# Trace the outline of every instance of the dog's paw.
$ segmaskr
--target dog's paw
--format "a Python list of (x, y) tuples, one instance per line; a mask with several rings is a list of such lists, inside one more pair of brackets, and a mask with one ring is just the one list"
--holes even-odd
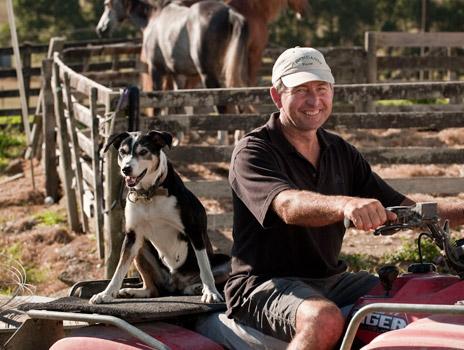
[(109, 303), (115, 298), (110, 294), (103, 292), (93, 295), (89, 301), (90, 304), (100, 304)]
[(216, 288), (211, 288), (204, 286), (201, 301), (204, 303), (218, 303), (224, 301), (223, 298), (217, 290)]
[(146, 289), (138, 288), (122, 288), (118, 293), (118, 297), (125, 298), (149, 298), (151, 295), (150, 290)]

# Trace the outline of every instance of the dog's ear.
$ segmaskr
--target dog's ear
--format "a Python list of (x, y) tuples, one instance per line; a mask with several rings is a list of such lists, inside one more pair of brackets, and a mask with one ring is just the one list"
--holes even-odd
[(117, 133), (110, 135), (105, 146), (104, 147), (104, 152), (107, 152), (110, 146), (113, 145), (114, 145), (115, 148), (118, 149), (124, 139), (130, 136), (129, 133), (125, 132), (123, 133)]
[(148, 134), (161, 148), (167, 145), (170, 149), (172, 142), (172, 136), (170, 133), (157, 131), (155, 130), (151, 130)]

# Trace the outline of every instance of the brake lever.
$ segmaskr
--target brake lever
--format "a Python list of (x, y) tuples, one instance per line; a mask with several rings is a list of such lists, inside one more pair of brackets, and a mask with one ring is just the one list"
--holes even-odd
[(417, 222), (409, 224), (388, 224), (378, 228), (374, 230), (374, 235), (379, 236), (377, 235), (387, 236), (395, 234), (399, 231), (409, 228), (418, 226)]
[[(409, 228), (423, 225), (423, 219), (427, 219), (435, 217), (437, 211), (436, 207), (436, 203), (418, 203), (413, 206), (397, 206), (387, 207), (386, 209), (396, 214), (397, 218), (391, 221), (387, 221), (383, 226), (374, 230), (374, 235), (392, 235), (401, 230)], [(345, 217), (344, 220), (344, 225), (346, 229), (355, 226), (349, 219)]]
[(413, 206), (404, 206), (388, 207), (387, 210), (389, 210), (397, 215), (397, 220), (389, 221), (382, 226), (374, 230), (374, 235), (392, 235), (399, 231), (414, 227), (423, 227), (428, 221), (437, 219), (437, 203), (425, 202), (423, 203), (418, 203)]

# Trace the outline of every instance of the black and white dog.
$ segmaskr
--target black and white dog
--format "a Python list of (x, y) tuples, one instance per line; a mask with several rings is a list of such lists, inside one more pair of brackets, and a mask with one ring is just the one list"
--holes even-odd
[[(207, 234), (207, 222), (205, 209), (198, 199), (187, 189), (162, 150), (165, 145), (171, 146), (172, 136), (168, 133), (153, 130), (147, 133), (137, 132), (127, 132), (111, 135), (104, 149), (105, 153), (112, 144), (118, 151), (118, 162), (128, 190), (125, 210), (126, 232), (119, 262), (113, 277), (105, 290), (89, 299), (91, 304), (108, 303), (118, 296), (137, 298), (154, 297), (168, 293), (199, 294), (198, 290), (202, 291), (202, 301), (207, 303), (221, 301), (222, 297), (216, 288), (214, 277), (221, 280), (216, 283), (224, 282), (228, 276), (229, 262), (227, 256), (213, 253), (213, 249)], [(133, 260), (143, 282), (142, 288), (121, 288), (124, 278), (130, 267)], [(213, 276), (210, 262), (217, 267), (217, 275)]]

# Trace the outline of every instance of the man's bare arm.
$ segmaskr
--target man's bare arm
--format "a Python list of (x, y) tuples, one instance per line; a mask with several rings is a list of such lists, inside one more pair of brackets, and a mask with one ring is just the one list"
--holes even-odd
[(374, 229), (382, 224), (387, 220), (394, 220), (397, 215), (387, 211), (378, 200), (374, 199), (343, 196), (329, 196), (309, 191), (290, 190), (286, 190), (279, 193), (273, 200), (272, 207), (281, 219), (288, 224), (294, 225), (316, 227), (324, 226), (341, 221), (346, 217), (350, 219), (358, 229), (365, 230)]

